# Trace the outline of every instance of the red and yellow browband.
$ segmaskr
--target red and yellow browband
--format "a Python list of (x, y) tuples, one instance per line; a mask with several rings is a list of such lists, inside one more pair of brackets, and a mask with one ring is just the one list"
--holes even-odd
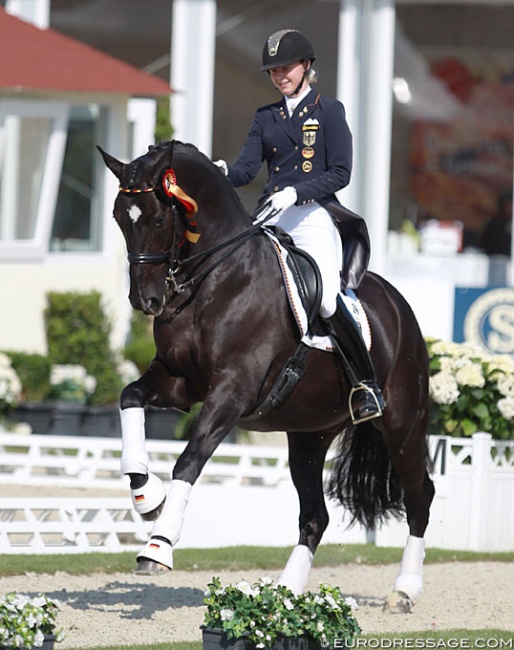
[[(119, 191), (124, 193), (131, 194), (149, 193), (156, 191), (162, 191), (167, 198), (171, 199), (174, 197), (184, 205), (188, 216), (188, 221), (191, 226), (196, 226), (195, 222), (189, 220), (196, 215), (198, 211), (198, 206), (195, 200), (183, 191), (181, 187), (177, 185), (175, 171), (171, 168), (165, 170), (161, 176), (158, 187), (153, 187), (140, 189), (134, 188), (126, 188), (119, 186)], [(200, 237), (200, 233), (195, 233), (187, 229), (186, 232), (186, 238), (191, 242), (196, 243)]]

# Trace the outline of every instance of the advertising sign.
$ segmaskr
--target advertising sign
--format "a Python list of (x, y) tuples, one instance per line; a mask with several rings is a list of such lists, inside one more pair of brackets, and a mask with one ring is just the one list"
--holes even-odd
[(493, 288), (455, 288), (454, 333), (454, 342), (466, 342), (478, 346), (492, 354), (507, 354), (514, 355), (514, 287), (497, 287)]

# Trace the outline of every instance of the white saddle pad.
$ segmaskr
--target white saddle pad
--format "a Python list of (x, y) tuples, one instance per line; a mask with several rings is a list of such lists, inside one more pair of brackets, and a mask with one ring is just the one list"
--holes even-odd
[[(299, 330), (302, 342), (311, 347), (327, 351), (335, 351), (335, 346), (329, 336), (317, 336), (310, 333), (308, 325), (308, 317), (301, 300), (297, 286), (287, 260), (288, 252), (269, 229), (262, 227), (273, 243), (281, 269), (290, 305)], [(367, 348), (371, 350), (372, 338), (371, 331), (368, 319), (361, 302), (353, 290), (349, 289), (340, 294), (351, 314), (359, 327)]]

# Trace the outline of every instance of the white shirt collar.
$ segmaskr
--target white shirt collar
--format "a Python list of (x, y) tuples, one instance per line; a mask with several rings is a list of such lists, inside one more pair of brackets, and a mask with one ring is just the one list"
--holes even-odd
[(294, 111), (294, 110), (312, 90), (309, 85), (301, 94), (293, 98), (289, 97), (285, 97), (286, 104), (290, 117)]

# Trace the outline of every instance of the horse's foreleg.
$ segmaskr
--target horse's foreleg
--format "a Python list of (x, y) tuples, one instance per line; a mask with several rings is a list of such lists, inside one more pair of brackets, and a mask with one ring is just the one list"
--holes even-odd
[(294, 592), (298, 594), (302, 592), (307, 582), (315, 552), (328, 525), (329, 519), (323, 492), (323, 469), (326, 453), (334, 436), (325, 434), (307, 433), (288, 433), (289, 455), (290, 468), (292, 479), (298, 493), (300, 504), (300, 512), (299, 523), (300, 532), (298, 545), (294, 548), (277, 583), (287, 586)]
[(165, 500), (165, 490), (161, 480), (149, 472), (149, 463), (146, 448), (144, 406), (152, 400), (162, 406), (187, 406), (184, 385), (182, 378), (170, 377), (165, 367), (158, 361), (154, 361), (140, 379), (127, 386), (122, 393), (120, 403), (120, 413), (122, 437), (121, 473), (129, 476), (132, 501), (134, 509), (146, 520), (155, 521), (160, 513)]
[[(151, 536), (145, 547), (138, 555), (138, 574), (158, 574), (173, 568), (173, 548), (179, 540), (186, 508), (191, 490), (205, 464), (219, 444), (234, 425), (239, 415), (238, 411), (225, 400), (224, 406), (211, 408), (211, 404), (206, 400), (191, 430), (191, 439), (175, 464), (172, 481), (164, 504), (152, 531)], [(214, 399), (214, 403), (219, 404), (219, 399)]]

